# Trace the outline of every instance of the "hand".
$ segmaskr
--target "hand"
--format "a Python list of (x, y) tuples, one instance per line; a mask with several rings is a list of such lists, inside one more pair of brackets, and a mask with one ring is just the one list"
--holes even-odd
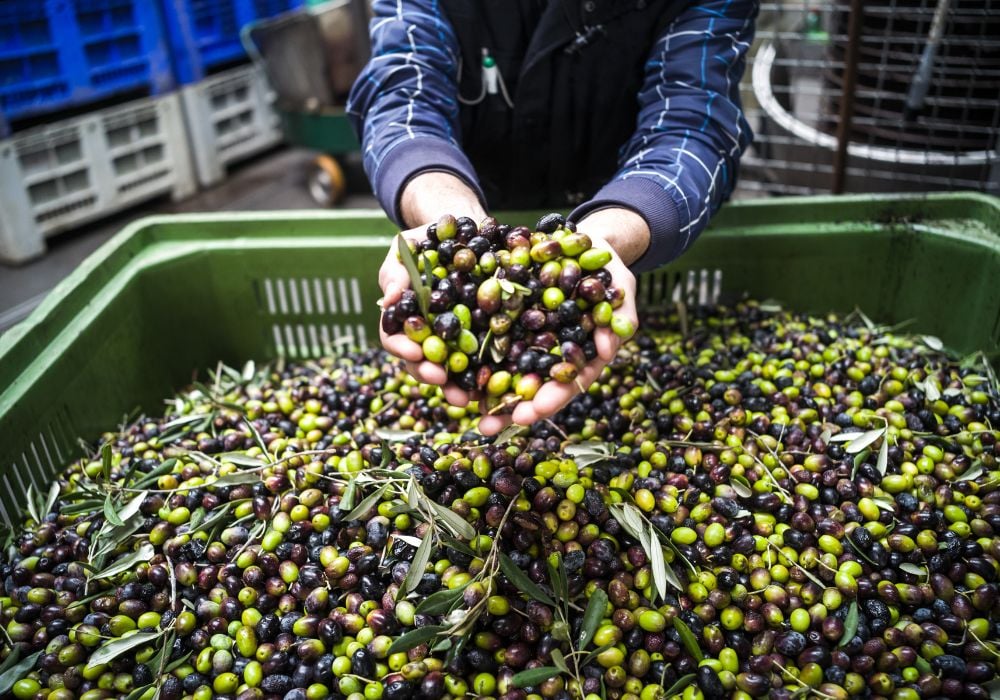
[[(380, 340), (383, 346), (388, 352), (404, 360), (407, 371), (421, 382), (443, 386), (446, 400), (453, 405), (464, 406), (469, 403), (470, 396), (455, 385), (447, 381), (447, 371), (440, 365), (425, 360), (421, 346), (402, 333), (386, 334), (380, 322), (379, 327)], [(383, 293), (382, 304), (383, 308), (398, 302), (403, 292), (411, 287), (408, 272), (399, 260), (397, 248), (398, 236), (393, 241), (379, 272), (379, 283)], [(409, 241), (418, 242), (426, 238), (426, 225), (401, 232), (402, 236)]]
[[(476, 193), (464, 180), (446, 172), (431, 171), (416, 175), (406, 185), (400, 197), (400, 213), (405, 223), (415, 227), (400, 233), (407, 240), (417, 242), (426, 238), (426, 226), (444, 214), (451, 214), (457, 217), (467, 215), (478, 222), (487, 216)], [(421, 347), (401, 333), (388, 335), (383, 332), (380, 325), (380, 338), (384, 349), (405, 361), (407, 370), (421, 382), (442, 385), (446, 400), (453, 405), (466, 406), (471, 397), (452, 383), (447, 383), (447, 371), (441, 366), (424, 360)], [(379, 271), (379, 283), (383, 293), (383, 307), (396, 303), (404, 291), (410, 287), (409, 275), (399, 259), (396, 246), (398, 238), (394, 238), (387, 255)]]
[[(494, 435), (512, 422), (522, 425), (530, 425), (536, 421), (546, 419), (554, 415), (571, 401), (581, 390), (585, 390), (599, 377), (605, 366), (613, 360), (623, 340), (608, 327), (594, 329), (594, 339), (598, 356), (583, 368), (574, 382), (566, 384), (551, 380), (544, 382), (532, 400), (519, 402), (511, 415), (485, 415), (480, 419), (479, 430), (485, 435)], [(635, 303), (636, 283), (635, 278), (613, 247), (604, 238), (583, 230), (591, 236), (595, 248), (603, 248), (612, 253), (612, 259), (605, 268), (612, 274), (612, 285), (624, 291), (624, 302), (614, 313), (629, 320), (635, 329), (638, 323)]]

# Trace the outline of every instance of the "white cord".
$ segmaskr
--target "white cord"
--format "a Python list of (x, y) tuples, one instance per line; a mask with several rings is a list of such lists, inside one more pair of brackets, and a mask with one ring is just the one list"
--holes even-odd
[[(482, 86), (479, 95), (473, 99), (464, 98), (459, 92), (458, 99), (460, 103), (471, 106), (479, 104), (484, 100), (487, 94), (494, 95), (499, 91), (508, 107), (513, 109), (514, 105), (511, 99), (501, 72), (495, 62), (490, 66), (481, 63), (482, 74), (481, 81)], [(458, 74), (457, 82), (460, 82), (463, 66), (463, 60), (459, 55)], [(488, 50), (484, 47), (482, 51), (484, 59), (490, 56)]]

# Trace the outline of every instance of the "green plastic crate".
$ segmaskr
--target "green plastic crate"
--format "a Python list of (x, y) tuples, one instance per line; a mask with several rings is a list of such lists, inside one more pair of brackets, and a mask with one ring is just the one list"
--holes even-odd
[[(55, 289), (27, 320), (0, 339), (0, 519), (9, 523), (21, 509), (28, 484), (43, 488), (48, 478), (79, 451), (78, 438), (92, 440), (138, 406), (158, 414), (165, 397), (220, 360), (236, 365), (246, 360), (317, 355), (326, 345), (348, 337), (363, 344), (377, 338), (377, 271), (394, 230), (384, 217), (374, 212), (341, 211), (198, 215), (150, 218), (133, 224), (100, 249)], [(641, 280), (639, 300), (648, 306), (668, 303), (676, 297), (694, 303), (743, 294), (779, 300), (796, 309), (814, 311), (861, 309), (875, 320), (892, 323), (914, 318), (910, 331), (936, 335), (957, 352), (997, 351), (1000, 336), (1000, 200), (972, 193), (915, 197), (855, 197), (764, 200), (729, 204), (681, 261)], [(536, 214), (513, 214), (502, 220), (531, 223)]]

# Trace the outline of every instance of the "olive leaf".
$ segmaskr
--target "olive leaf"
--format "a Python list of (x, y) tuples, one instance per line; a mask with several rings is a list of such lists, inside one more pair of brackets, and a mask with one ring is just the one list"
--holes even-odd
[(243, 421), (251, 432), (255, 442), (264, 455), (269, 455), (266, 443), (258, 430), (255, 426), (252, 420)]
[(55, 481), (51, 486), (41, 513), (40, 514), (43, 518), (52, 511), (60, 492), (60, 486), (58, 481)]
[(85, 669), (91, 669), (99, 665), (106, 663), (136, 647), (151, 642), (165, 633), (161, 632), (138, 632), (129, 636), (114, 639), (95, 650), (88, 661)]
[(951, 481), (957, 482), (973, 480), (982, 475), (984, 470), (982, 462), (976, 461), (962, 474)]
[(849, 454), (854, 454), (859, 453), (877, 440), (885, 435), (885, 428), (880, 428), (866, 431), (859, 436), (849, 442), (845, 447), (845, 451)]
[(573, 458), (579, 468), (583, 469), (600, 464), (609, 460), (614, 456), (616, 451), (611, 444), (595, 441), (567, 445), (563, 450), (566, 455)]
[(564, 656), (558, 648), (554, 648), (551, 653), (551, 657), (554, 664), (561, 672), (572, 675)]
[(111, 443), (105, 443), (101, 449), (102, 471), (105, 481), (110, 481), (113, 460)]
[(514, 438), (528, 432), (528, 428), (524, 426), (515, 423), (514, 422), (497, 435), (493, 442), (494, 446), (499, 447), (504, 445), (509, 442)]
[(667, 594), (667, 587), (668, 577), (666, 572), (667, 566), (663, 554), (662, 547), (659, 542), (654, 526), (650, 525), (646, 548), (650, 556), (650, 566), (655, 586), (661, 599), (665, 598)]
[(448, 637), (442, 637), (429, 649), (433, 652), (447, 651), (452, 648), (453, 644), (452, 639)]
[(426, 318), (430, 317), (429, 304), (430, 292), (421, 277), (417, 263), (406, 239), (400, 233), (396, 239), (396, 247), (403, 265), (407, 271), (413, 291), (415, 292), (422, 315)]
[(431, 625), (418, 628), (402, 635), (393, 642), (388, 650), (388, 654), (391, 654), (408, 651), (430, 641), (436, 637), (447, 628), (443, 626), (437, 625)]
[(467, 583), (454, 589), (438, 591), (428, 596), (417, 605), (415, 611), (417, 613), (431, 615), (445, 614), (451, 611), (457, 603), (463, 599), (463, 595), (465, 590), (469, 584)]
[(900, 569), (915, 576), (922, 577), (928, 576), (928, 572), (926, 568), (908, 562), (900, 563)]
[(41, 523), (42, 519), (36, 504), (35, 487), (33, 483), (30, 483), (25, 495), (27, 503), (26, 506), (28, 513), (32, 519), (37, 523)]
[[(212, 511), (208, 517), (204, 517), (199, 523), (189, 525), (189, 533), (192, 534), (199, 531), (203, 531), (208, 532), (211, 528), (227, 519), (227, 515), (230, 508), (234, 503), (228, 502), (217, 511)], [(194, 519), (192, 515), (192, 524)]]
[[(553, 591), (556, 595), (557, 600), (564, 604), (569, 601), (569, 594), (568, 581), (566, 577), (561, 554), (555, 551), (546, 561), (550, 581)], [(555, 562), (551, 561), (554, 557)]]
[(559, 675), (560, 669), (554, 666), (545, 666), (519, 672), (513, 676), (512, 681), (513, 686), (519, 688), (523, 688), (537, 685)]
[(678, 615), (673, 618), (673, 626), (678, 633), (685, 648), (699, 663), (705, 658), (700, 648), (698, 641), (689, 627)]
[(241, 452), (229, 452), (218, 455), (218, 462), (228, 462), (238, 466), (250, 468), (259, 468), (264, 467), (268, 464), (257, 457), (251, 456)]
[(872, 500), (878, 508), (891, 512), (895, 512), (895, 507), (894, 502), (891, 498), (885, 497), (874, 497)]
[(103, 513), (105, 518), (108, 522), (116, 527), (124, 525), (124, 521), (119, 516), (115, 509), (109, 494), (105, 499), (103, 506)]
[(404, 542), (415, 548), (419, 547), (423, 540), (422, 538), (411, 536), (410, 535), (396, 534), (395, 533), (391, 535), (392, 539)]
[[(670, 584), (680, 591), (685, 591), (684, 587), (671, 567), (666, 565), (660, 569), (658, 574), (656, 566), (652, 563), (657, 556), (662, 561), (664, 560), (660, 543), (655, 527), (650, 523), (648, 530), (645, 525), (645, 520), (637, 507), (630, 503), (611, 504), (610, 508), (614, 516), (622, 526), (639, 544), (645, 552), (654, 573), (654, 583), (656, 576), (662, 574)], [(680, 554), (674, 548), (675, 554)]]
[(605, 613), (608, 602), (608, 597), (606, 593), (603, 589), (597, 588), (589, 599), (587, 607), (584, 613), (577, 645), (577, 650), (585, 650), (593, 639), (596, 632)]
[(935, 377), (929, 376), (922, 382), (914, 382), (914, 386), (925, 393), (925, 397), (928, 402), (933, 403), (941, 398), (941, 391), (936, 379)]
[(138, 514), (141, 508), (143, 502), (148, 494), (148, 491), (142, 491), (134, 497), (118, 512), (118, 516), (124, 521), (128, 521)]
[(206, 514), (205, 507), (200, 506), (191, 513), (188, 523), (189, 531), (197, 531), (204, 519)]
[(690, 673), (679, 678), (665, 693), (665, 697), (669, 698), (681, 693), (697, 678), (696, 674)]
[(476, 532), (472, 525), (459, 515), (446, 506), (443, 506), (429, 499), (428, 502), (437, 517), (457, 536), (470, 540), (476, 536)]
[[(343, 518), (343, 522), (348, 522), (358, 519), (364, 515), (382, 499), (389, 486), (388, 484), (383, 484), (374, 492), (366, 497)], [(341, 506), (344, 505), (342, 500)], [(341, 509), (347, 509), (342, 507)]]
[(499, 562), (501, 570), (511, 583), (522, 593), (526, 594), (531, 598), (552, 607), (557, 607), (556, 603), (548, 593), (528, 577), (506, 554), (499, 552)]
[(749, 481), (742, 475), (737, 474), (730, 477), (730, 485), (739, 497), (744, 498), (748, 498), (752, 496), (753, 492)]
[(154, 687), (154, 683), (150, 683), (133, 689), (129, 694), (125, 696), (125, 700), (137, 700), (143, 696), (148, 690)]
[(842, 647), (848, 644), (856, 635), (859, 623), (859, 613), (858, 604), (855, 599), (851, 604), (844, 622), (844, 632), (837, 647)]
[(95, 574), (90, 578), (97, 579), (107, 578), (131, 569), (139, 563), (149, 561), (152, 557), (154, 553), (154, 546), (148, 542), (143, 542), (138, 549), (131, 553), (121, 557), (109, 566)]
[(853, 459), (853, 467), (851, 475), (852, 480), (856, 477), (858, 470), (870, 455), (871, 451), (869, 449), (865, 449), (855, 455)]
[(932, 350), (939, 352), (944, 349), (944, 345), (942, 341), (935, 336), (927, 335), (923, 335), (919, 337), (920, 342)]
[(240, 470), (223, 475), (211, 483), (212, 486), (221, 487), (252, 483), (259, 481), (261, 476), (259, 471), (247, 470), (249, 471), (238, 471)]
[(171, 472), (177, 463), (177, 458), (171, 458), (166, 460), (149, 472), (143, 475), (134, 485), (135, 488), (142, 488), (157, 481), (159, 477)]
[(467, 545), (463, 542), (449, 538), (445, 538), (442, 543), (444, 546), (467, 555), (471, 557), (475, 557), (479, 556)]
[(888, 439), (884, 439), (880, 447), (876, 467), (879, 473), (884, 476), (886, 474), (888, 463)]
[(403, 442), (414, 437), (421, 437), (423, 433), (405, 430), (381, 429), (381, 428), (374, 431), (375, 436), (389, 443)]
[(588, 665), (593, 661), (601, 654), (615, 645), (612, 644), (607, 644), (596, 648), (587, 653), (580, 665), (580, 667), (584, 667)]
[[(0, 675), (0, 695), (5, 695), (12, 689), (15, 683), (23, 678), (33, 669), (36, 662), (40, 656), (44, 653), (44, 649), (18, 660), (21, 646), (20, 645), (15, 647), (4, 664), (6, 667)], [(11, 658), (15, 661), (9, 667), (7, 665)]]
[(415, 590), (419, 584), (432, 555), (433, 547), (433, 539), (428, 532), (424, 537), (417, 548), (401, 587), (399, 598), (404, 596)]

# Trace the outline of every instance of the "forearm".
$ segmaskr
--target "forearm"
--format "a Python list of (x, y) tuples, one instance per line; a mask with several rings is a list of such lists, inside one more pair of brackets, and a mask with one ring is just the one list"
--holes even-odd
[(618, 207), (612, 207), (598, 210), (584, 216), (577, 224), (578, 230), (591, 236), (603, 239), (612, 247), (626, 265), (631, 265), (645, 253), (650, 243), (650, 229), (644, 218), (632, 210)]
[(758, 3), (750, 0), (706, 0), (694, 4), (667, 28), (651, 52), (644, 84), (639, 96), (640, 108), (636, 131), (624, 147), (619, 173), (589, 202), (584, 203), (571, 214), (579, 221), (604, 209), (619, 207), (639, 214), (648, 226), (648, 250), (630, 262), (634, 272), (655, 269), (683, 253), (733, 189), (740, 155), (750, 142), (752, 136), (740, 105), (739, 86), (745, 55), (753, 38), (753, 23)]
[(460, 133), (457, 95), (458, 41), (437, 0), (378, 0), (373, 4), (374, 20), (372, 24), (372, 57), (353, 86), (348, 104), (347, 111), (362, 141), (365, 169), (377, 198), (391, 219), (405, 228), (411, 220), (401, 211), (403, 188), (429, 171), (448, 171), (474, 189), (478, 188), (475, 170), (455, 138)]
[(400, 196), (399, 207), (402, 223), (405, 228), (414, 228), (435, 221), (443, 215), (467, 216), (478, 222), (484, 218), (486, 214), (477, 192), (470, 187), (466, 181), (448, 172), (431, 171), (418, 174), (406, 183)]

